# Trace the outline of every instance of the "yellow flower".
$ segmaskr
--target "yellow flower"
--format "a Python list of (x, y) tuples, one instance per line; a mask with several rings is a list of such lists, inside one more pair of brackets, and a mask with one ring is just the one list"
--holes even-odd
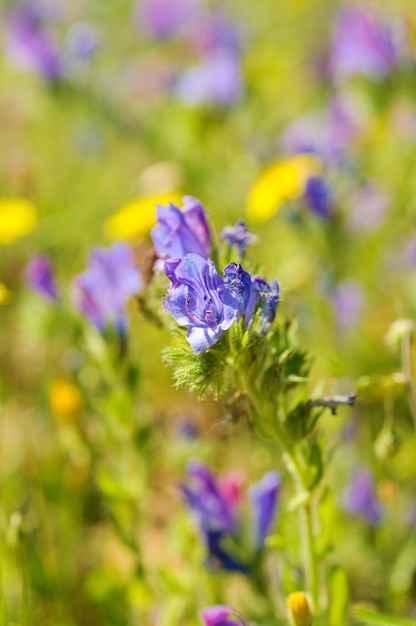
[(289, 620), (292, 626), (312, 626), (313, 620), (308, 600), (306, 596), (303, 592), (293, 592), (288, 597), (286, 601), (289, 615)]
[(153, 226), (156, 224), (156, 204), (167, 204), (171, 202), (175, 204), (181, 204), (182, 198), (178, 192), (169, 192), (161, 194), (140, 198), (122, 207), (105, 222), (104, 229), (105, 234), (111, 239), (115, 240), (120, 239), (142, 238), (148, 235)]
[(52, 412), (57, 419), (64, 421), (70, 419), (78, 414), (82, 408), (83, 402), (81, 394), (78, 388), (72, 383), (64, 379), (55, 379), (51, 384), (49, 388), (49, 399)]
[(17, 198), (13, 199), (0, 199), (0, 244), (8, 244), (25, 235), (33, 229), (37, 220), (37, 215), (34, 205), (27, 200)]
[(3, 305), (9, 304), (9, 303), (12, 299), (12, 292), (2, 283), (0, 283), (0, 306)]
[(282, 203), (290, 199), (298, 198), (303, 194), (307, 180), (311, 176), (319, 174), (322, 170), (322, 165), (318, 158), (312, 155), (302, 154), (291, 158), (278, 161), (272, 164), (263, 171), (254, 183), (249, 193), (247, 204), (247, 217), (251, 222), (260, 223), (267, 221), (272, 217)]

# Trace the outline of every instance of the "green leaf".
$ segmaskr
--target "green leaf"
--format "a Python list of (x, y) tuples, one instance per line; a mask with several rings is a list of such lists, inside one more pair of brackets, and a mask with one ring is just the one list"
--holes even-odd
[(355, 611), (357, 618), (361, 620), (365, 623), (376, 626), (416, 626), (416, 620), (385, 615), (372, 612), (362, 608), (356, 608)]

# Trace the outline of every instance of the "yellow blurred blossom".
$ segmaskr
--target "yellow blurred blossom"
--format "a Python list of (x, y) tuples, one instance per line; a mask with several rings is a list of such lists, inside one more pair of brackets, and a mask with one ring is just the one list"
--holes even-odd
[(0, 199), (0, 244), (8, 244), (25, 235), (33, 229), (36, 223), (37, 219), (36, 209), (32, 203), (24, 199), (14, 198), (16, 199)]
[(263, 171), (254, 183), (249, 193), (247, 204), (247, 217), (251, 222), (260, 223), (267, 221), (273, 216), (281, 204), (287, 200), (298, 198), (303, 194), (307, 180), (311, 176), (318, 175), (322, 170), (322, 164), (317, 157), (307, 154), (302, 154), (285, 160), (280, 160), (272, 164)]
[(12, 299), (12, 292), (2, 283), (0, 283), (0, 306), (3, 305), (9, 304), (9, 303)]
[(307, 596), (303, 592), (297, 591), (299, 592), (294, 592), (289, 595), (286, 601), (289, 615), (289, 621), (292, 626), (312, 626), (313, 620)]
[(59, 420), (65, 421), (74, 417), (79, 413), (83, 406), (83, 402), (81, 394), (78, 388), (72, 383), (64, 379), (56, 379), (50, 384), (49, 391), (49, 399), (52, 412), (54, 415)]
[(167, 205), (170, 202), (181, 205), (182, 197), (178, 192), (173, 192), (171, 192), (140, 198), (122, 207), (105, 222), (104, 229), (105, 235), (114, 240), (121, 239), (143, 238), (148, 235), (153, 227), (156, 223), (156, 208), (157, 204)]

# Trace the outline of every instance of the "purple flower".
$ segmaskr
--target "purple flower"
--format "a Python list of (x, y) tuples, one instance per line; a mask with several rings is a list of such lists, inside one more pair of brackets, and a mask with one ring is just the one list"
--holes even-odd
[(171, 203), (166, 207), (158, 204), (157, 211), (158, 224), (152, 229), (151, 234), (155, 250), (159, 258), (182, 258), (189, 253), (194, 253), (206, 258), (210, 257), (211, 249), (211, 236), (206, 217), (206, 213), (201, 203), (193, 197), (185, 196), (182, 210)]
[(190, 477), (190, 485), (182, 485), (182, 491), (187, 500), (188, 505), (197, 517), (198, 524), (203, 531), (208, 532), (218, 532), (228, 534), (233, 533), (236, 528), (236, 522), (232, 508), (227, 501), (223, 494), (217, 481), (207, 466), (198, 461), (194, 461), (188, 464), (188, 473)]
[(222, 569), (228, 571), (244, 573), (248, 573), (248, 567), (238, 559), (228, 552), (220, 545), (223, 537), (223, 533), (215, 531), (202, 532), (208, 552), (208, 566), (215, 570)]
[(361, 516), (370, 524), (376, 525), (382, 520), (382, 512), (380, 504), (376, 496), (373, 483), (372, 476), (366, 468), (360, 468), (355, 470), (350, 483), (344, 492), (343, 497), (343, 504), (346, 510), (355, 515)]
[(349, 226), (352, 230), (366, 232), (375, 230), (381, 223), (390, 204), (390, 198), (384, 191), (371, 184), (367, 184), (366, 186), (356, 192), (351, 199), (350, 213), (348, 217)]
[(18, 67), (24, 70), (35, 71), (49, 81), (58, 81), (62, 75), (62, 69), (59, 50), (52, 37), (45, 28), (39, 15), (31, 5), (23, 4), (7, 15), (5, 22), (5, 53), (7, 58)]
[(209, 259), (207, 260), (196, 254), (188, 254), (172, 269), (174, 262), (170, 263), (168, 276), (172, 283), (171, 287), (164, 301), (164, 306), (181, 326), (188, 326), (187, 339), (193, 350), (197, 354), (211, 347), (231, 325), (236, 318), (238, 305), (235, 298), (225, 285), (223, 279), (217, 272), (213, 262)]
[(277, 306), (280, 298), (280, 287), (276, 280), (272, 281), (270, 286), (265, 279), (255, 274), (252, 278), (252, 295), (246, 310), (245, 316), (246, 324), (250, 322), (258, 305), (260, 305), (260, 314), (261, 320), (260, 333), (264, 332), (273, 321), (275, 319)]
[(322, 178), (313, 176), (309, 178), (306, 183), (306, 188), (304, 194), (304, 200), (313, 213), (323, 218), (328, 218), (332, 204), (332, 195), (328, 187)]
[(221, 238), (231, 246), (237, 248), (238, 252), (240, 258), (242, 258), (248, 245), (256, 241), (256, 236), (248, 231), (246, 225), (243, 221), (239, 221), (234, 227), (229, 226), (223, 229), (220, 235)]
[(387, 24), (383, 24), (369, 6), (352, 3), (348, 3), (341, 7), (335, 19), (331, 48), (330, 71), (335, 77), (343, 77), (358, 73), (370, 78), (378, 78), (388, 73), (397, 62), (397, 55), (393, 41), (392, 28)]
[(242, 626), (246, 623), (239, 617), (235, 620), (235, 612), (231, 607), (224, 605), (214, 605), (201, 611), (201, 615), (205, 626)]
[(194, 50), (197, 54), (205, 54), (216, 50), (223, 49), (239, 53), (241, 47), (240, 36), (238, 31), (235, 26), (222, 11), (201, 11), (196, 16), (195, 22), (189, 34), (191, 43)]
[(195, 66), (184, 72), (176, 84), (176, 95), (188, 105), (196, 105), (204, 103), (215, 104), (222, 106), (231, 106), (241, 98), (242, 92), (242, 86), (241, 65), (239, 57), (235, 52), (223, 48), (209, 53)]
[(353, 280), (347, 280), (338, 284), (335, 290), (334, 299), (334, 306), (337, 328), (341, 333), (357, 324), (360, 315), (364, 304), (364, 298), (362, 290), (359, 284)]
[(87, 22), (77, 22), (71, 26), (66, 36), (66, 47), (69, 61), (76, 60), (88, 61), (92, 56), (97, 47), (99, 40), (99, 34), (96, 28), (91, 24)]
[(259, 482), (252, 484), (249, 490), (255, 521), (255, 538), (257, 547), (262, 547), (269, 531), (275, 519), (276, 513), (276, 509), (280, 490), (281, 480), (280, 475), (276, 472), (271, 471), (265, 474)]
[[(237, 313), (239, 318), (246, 314), (247, 309), (253, 297), (253, 293), (252, 280), (250, 274), (243, 269), (241, 265), (233, 262), (224, 267), (224, 280), (226, 285), (237, 301)], [(246, 318), (246, 326), (250, 320)]]
[(137, 4), (137, 17), (136, 19), (138, 27), (157, 39), (165, 39), (173, 36), (192, 18), (194, 13), (198, 8), (200, 4), (200, 0), (144, 0), (140, 0)]
[(125, 243), (119, 242), (107, 249), (95, 248), (90, 253), (88, 269), (74, 280), (73, 286), (75, 303), (78, 308), (94, 326), (103, 331), (107, 324), (113, 325), (121, 333), (125, 332), (127, 325), (126, 307), (128, 299), (142, 288), (143, 282), (140, 273), (136, 268), (133, 250)]
[(36, 255), (30, 261), (26, 269), (26, 278), (28, 285), (31, 289), (50, 301), (57, 302), (59, 298), (53, 274), (50, 260), (47, 256), (41, 255)]

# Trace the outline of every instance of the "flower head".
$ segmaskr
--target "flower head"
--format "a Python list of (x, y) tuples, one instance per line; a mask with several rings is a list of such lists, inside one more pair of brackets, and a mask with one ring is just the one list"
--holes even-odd
[(255, 535), (256, 545), (259, 547), (263, 546), (268, 533), (275, 519), (278, 499), (280, 490), (281, 480), (280, 475), (274, 471), (266, 473), (261, 480), (251, 485), (249, 492), (255, 519)]
[[(246, 314), (247, 309), (253, 297), (253, 291), (251, 275), (243, 269), (241, 265), (233, 262), (224, 267), (224, 279), (227, 287), (236, 299), (238, 307), (238, 317), (241, 317)], [(249, 321), (246, 317), (246, 324)]]
[(51, 36), (47, 31), (43, 24), (40, 16), (31, 4), (22, 4), (13, 11), (9, 13), (6, 19), (5, 45), (7, 58), (21, 69), (35, 71), (49, 81), (55, 81), (62, 77), (62, 66), (59, 50)]
[(217, 272), (213, 262), (209, 259), (207, 260), (196, 254), (188, 254), (181, 260), (170, 260), (165, 266), (165, 270), (171, 282), (171, 287), (164, 301), (164, 306), (172, 315), (179, 325), (188, 326), (187, 339), (193, 350), (197, 354), (211, 347), (231, 325), (236, 318), (238, 305), (234, 296), (227, 288), (222, 277)]
[(260, 332), (262, 333), (268, 328), (275, 318), (278, 303), (280, 299), (280, 288), (278, 282), (275, 280), (269, 285), (265, 279), (258, 275), (254, 275), (251, 280), (252, 282), (252, 294), (246, 310), (246, 325), (250, 322), (258, 305), (260, 305), (260, 311), (261, 323)]
[(26, 269), (26, 279), (30, 288), (52, 302), (57, 302), (59, 298), (58, 293), (52, 271), (50, 259), (44, 255), (36, 255), (30, 261)]
[(298, 591), (292, 593), (288, 596), (286, 601), (289, 615), (289, 619), (291, 626), (312, 626), (313, 618), (307, 597), (303, 592)]
[(159, 39), (165, 39), (174, 36), (180, 28), (192, 18), (193, 14), (200, 4), (199, 0), (145, 0), (144, 2), (141, 0), (137, 4), (137, 25), (153, 37)]
[(231, 607), (224, 605), (215, 605), (202, 610), (201, 615), (205, 626), (243, 626), (245, 623), (243, 619), (236, 615), (234, 611)]
[(142, 286), (142, 279), (140, 273), (135, 267), (134, 253), (128, 244), (119, 242), (107, 249), (99, 248), (93, 249), (90, 254), (88, 269), (74, 280), (74, 296), (75, 304), (88, 320), (100, 330), (104, 330), (107, 324), (113, 325), (119, 332), (124, 333), (127, 325), (126, 306), (129, 298), (140, 290)]
[(220, 235), (222, 239), (226, 242), (231, 246), (236, 248), (238, 252), (240, 258), (243, 256), (248, 245), (256, 241), (256, 236), (249, 232), (244, 221), (240, 221), (233, 227), (229, 226), (224, 228)]
[(167, 206), (157, 205), (157, 218), (158, 224), (152, 229), (151, 233), (155, 250), (159, 258), (182, 258), (189, 253), (195, 253), (207, 259), (211, 252), (211, 236), (206, 217), (205, 211), (201, 203), (193, 197), (185, 196), (182, 210), (171, 203)]
[(337, 78), (359, 73), (370, 78), (378, 78), (388, 73), (397, 62), (397, 53), (394, 45), (391, 26), (381, 22), (378, 16), (367, 5), (356, 3), (349, 3), (342, 6), (336, 17), (332, 40), (330, 64), (330, 71)]
[(240, 57), (234, 52), (226, 49), (219, 49), (208, 53), (202, 58), (198, 64), (184, 72), (180, 77), (176, 86), (176, 93), (181, 100), (190, 105), (196, 105), (204, 103), (215, 104), (222, 106), (231, 106), (241, 98), (243, 88)]
[(372, 477), (369, 471), (365, 468), (357, 468), (354, 472), (350, 483), (344, 492), (343, 501), (344, 506), (350, 513), (361, 516), (370, 524), (379, 524), (382, 518), (382, 512), (380, 504), (376, 496)]
[(323, 218), (327, 218), (330, 213), (332, 202), (332, 195), (327, 185), (321, 177), (310, 177), (307, 181), (304, 196), (304, 200), (313, 213)]

